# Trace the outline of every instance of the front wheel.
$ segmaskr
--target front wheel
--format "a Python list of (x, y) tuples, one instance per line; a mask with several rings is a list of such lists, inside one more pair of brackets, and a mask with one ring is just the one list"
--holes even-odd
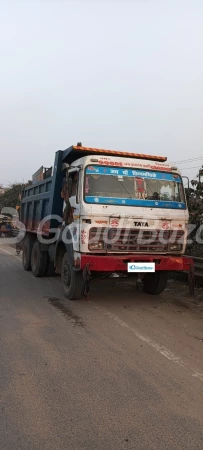
[(143, 291), (149, 294), (154, 295), (158, 295), (164, 291), (167, 285), (168, 273), (167, 271), (158, 271), (154, 273), (148, 273), (144, 276), (143, 283)]
[(67, 299), (72, 300), (80, 299), (82, 295), (82, 292), (84, 288), (84, 283), (83, 274), (81, 270), (78, 271), (74, 270), (70, 261), (67, 253), (65, 253), (63, 258), (61, 272), (61, 278), (65, 295)]

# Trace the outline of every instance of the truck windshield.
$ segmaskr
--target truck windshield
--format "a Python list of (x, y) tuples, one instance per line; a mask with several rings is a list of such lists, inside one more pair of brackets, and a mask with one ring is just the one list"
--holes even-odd
[(186, 209), (184, 191), (181, 178), (178, 174), (167, 172), (151, 171), (136, 169), (126, 169), (118, 167), (109, 167), (95, 165), (86, 167), (85, 177), (84, 196), (86, 203), (97, 204), (110, 204), (128, 206), (141, 206), (159, 208), (171, 208)]

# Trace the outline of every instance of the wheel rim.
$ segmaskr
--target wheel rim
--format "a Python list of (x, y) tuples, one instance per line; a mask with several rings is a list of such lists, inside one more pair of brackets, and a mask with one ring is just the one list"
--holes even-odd
[(69, 289), (71, 282), (71, 272), (70, 267), (68, 263), (69, 262), (65, 262), (63, 269), (63, 281), (67, 288), (68, 287)]

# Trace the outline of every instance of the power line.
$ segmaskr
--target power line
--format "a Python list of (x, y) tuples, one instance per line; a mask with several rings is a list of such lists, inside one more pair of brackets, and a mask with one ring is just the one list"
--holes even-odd
[(193, 166), (191, 167), (185, 167), (181, 169), (182, 171), (185, 170), (197, 168), (200, 169), (202, 168), (198, 166)]
[(203, 157), (196, 157), (198, 158), (193, 158), (182, 160), (177, 161), (173, 161), (173, 163), (182, 163), (195, 161), (202, 160), (203, 158)]

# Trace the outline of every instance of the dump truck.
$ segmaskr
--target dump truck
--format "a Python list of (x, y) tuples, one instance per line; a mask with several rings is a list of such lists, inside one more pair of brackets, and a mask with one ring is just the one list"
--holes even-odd
[[(20, 220), (24, 225), (26, 230), (23, 240), (23, 253), (22, 258), (24, 270), (32, 270), (34, 276), (39, 277), (60, 274), (65, 295), (70, 300), (79, 299), (87, 289), (91, 278), (113, 274), (125, 274), (126, 278), (134, 276), (141, 280), (143, 289), (147, 294), (158, 295), (165, 289), (169, 271), (178, 271), (191, 272), (193, 264), (192, 259), (184, 256), (187, 237), (188, 209), (181, 175), (177, 167), (167, 162), (167, 157), (85, 147), (80, 144), (56, 152), (53, 168), (36, 173), (31, 184), (23, 189), (21, 197)], [(153, 271), (148, 271), (150, 264)]]

